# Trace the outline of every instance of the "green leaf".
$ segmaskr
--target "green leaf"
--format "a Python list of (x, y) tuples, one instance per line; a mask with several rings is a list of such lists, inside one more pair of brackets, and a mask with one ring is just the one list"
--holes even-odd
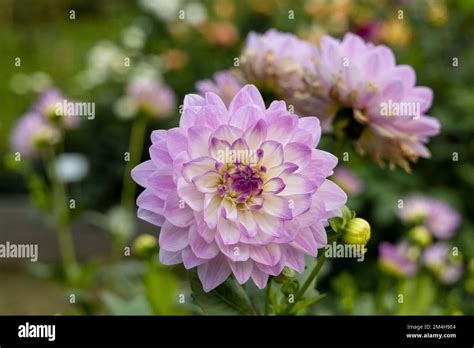
[(150, 268), (144, 278), (143, 282), (146, 296), (153, 310), (154, 314), (167, 315), (175, 313), (174, 308), (179, 286), (177, 280), (173, 274), (161, 268), (150, 267)]
[(344, 225), (350, 220), (353, 218), (353, 213), (347, 206), (343, 206), (341, 209), (343, 221), (344, 221)]
[(272, 286), (272, 288), (269, 295), (270, 302), (274, 313), (278, 313), (281, 309), (280, 303), (279, 303), (277, 295), (274, 288)]
[(207, 293), (202, 288), (201, 282), (198, 277), (196, 269), (194, 269), (188, 272), (192, 291), (192, 297), (203, 311), (204, 314), (215, 315), (223, 314), (228, 315), (234, 314), (243, 315), (254, 315), (255, 312), (246, 293), (242, 287), (236, 283), (233, 279), (229, 278), (222, 284), (215, 289)]
[(334, 217), (329, 220), (329, 223), (333, 231), (338, 232), (343, 229), (344, 224), (344, 220), (340, 217)]
[(307, 308), (318, 302), (326, 296), (326, 294), (318, 294), (318, 295), (302, 300), (295, 304), (290, 313), (295, 314), (302, 310)]
[(129, 300), (124, 300), (112, 293), (108, 291), (103, 291), (100, 296), (101, 300), (105, 306), (108, 313), (115, 315), (151, 315), (152, 313), (148, 305), (146, 298), (141, 294)]

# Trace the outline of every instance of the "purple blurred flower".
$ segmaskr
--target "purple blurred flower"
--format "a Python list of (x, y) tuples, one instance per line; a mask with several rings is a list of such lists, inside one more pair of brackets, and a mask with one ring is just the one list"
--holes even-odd
[(80, 122), (80, 115), (74, 115), (69, 112), (67, 107), (63, 106), (72, 101), (65, 98), (61, 91), (55, 88), (51, 88), (42, 93), (32, 108), (33, 111), (41, 115), (48, 121), (55, 125), (69, 129), (76, 128)]
[(219, 71), (214, 74), (213, 79), (209, 79), (198, 81), (196, 84), (196, 88), (200, 95), (204, 96), (208, 92), (212, 92), (216, 94), (223, 100), (226, 105), (229, 105), (232, 99), (243, 86), (244, 84), (234, 73), (227, 71)]
[(452, 237), (459, 226), (461, 222), (461, 218), (459, 214), (453, 210), (450, 206), (443, 202), (427, 196), (416, 195), (406, 199), (403, 208), (398, 210), (399, 217), (406, 223), (416, 223), (423, 224), (436, 238), (445, 239)]
[(45, 119), (37, 113), (30, 112), (19, 119), (13, 128), (10, 140), (10, 146), (13, 151), (18, 152), (27, 157), (33, 157), (45, 146), (53, 145), (59, 142), (61, 135), (59, 131), (54, 127), (47, 123)]
[(209, 291), (225, 281), (232, 272), (241, 285), (251, 279), (260, 288), (265, 288), (269, 275), (279, 275), (286, 266), (300, 273), (305, 269), (304, 255), (316, 256), (319, 248), (328, 243), (324, 227), (328, 218), (340, 214), (340, 207), (346, 202), (347, 196), (337, 185), (327, 179), (337, 162), (337, 157), (315, 148), (320, 138), (319, 120), (309, 117), (299, 119), (296, 115), (288, 113), (284, 101), (274, 101), (267, 109), (258, 90), (252, 85), (246, 85), (236, 94), (228, 108), (215, 93), (206, 93), (205, 97), (191, 94), (184, 98), (184, 108), (179, 127), (168, 130), (157, 130), (152, 133), (151, 159), (134, 168), (131, 175), (137, 183), (146, 188), (137, 200), (139, 217), (160, 227), (160, 261), (167, 265), (184, 263), (186, 270), (198, 266), (198, 274), (205, 291)]
[(171, 115), (176, 108), (176, 97), (173, 91), (167, 86), (159, 82), (144, 79), (132, 81), (127, 88), (127, 95), (132, 100), (139, 110), (153, 118), (165, 118)]
[(355, 196), (361, 193), (364, 189), (364, 185), (362, 181), (358, 177), (354, 175), (352, 171), (345, 167), (338, 166), (334, 171), (334, 174), (332, 180), (340, 186), (347, 194), (351, 196)]
[(439, 242), (425, 249), (422, 255), (421, 259), (423, 264), (433, 271), (439, 278), (443, 283), (450, 284), (456, 282), (461, 277), (462, 273), (462, 264), (461, 262), (450, 259), (449, 250), (449, 246), (443, 242)]
[(408, 253), (409, 245), (403, 242), (396, 245), (392, 244), (388, 242), (381, 242), (379, 245), (379, 261), (382, 267), (387, 271), (398, 276), (404, 277), (408, 277), (412, 276), (417, 273), (418, 269), (417, 264), (408, 257)]

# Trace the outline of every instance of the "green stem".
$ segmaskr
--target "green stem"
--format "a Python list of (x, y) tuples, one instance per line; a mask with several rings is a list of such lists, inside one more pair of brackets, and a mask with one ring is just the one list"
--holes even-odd
[(269, 315), (270, 309), (269, 311), (270, 303), (270, 294), (272, 290), (272, 278), (270, 277), (268, 281), (268, 283), (265, 294), (265, 302), (264, 315), (267, 316)]
[(73, 241), (69, 223), (69, 213), (66, 188), (63, 182), (57, 177), (54, 166), (55, 162), (55, 156), (54, 149), (46, 153), (46, 166), (48, 178), (51, 185), (53, 197), (53, 208), (54, 224), (57, 235), (60, 255), (63, 271), (67, 282), (71, 285), (77, 273), (78, 267), (76, 259)]
[(132, 209), (135, 197), (136, 190), (136, 186), (131, 177), (131, 170), (137, 165), (141, 159), (145, 136), (147, 123), (147, 115), (139, 114), (133, 123), (129, 143), (129, 160), (126, 164), (123, 176), (123, 188), (121, 200), (122, 206)]
[(306, 280), (296, 294), (293, 302), (288, 304), (286, 308), (280, 313), (283, 315), (288, 315), (291, 311), (292, 309), (299, 300), (304, 294), (311, 284), (312, 282), (318, 274), (322, 267), (325, 262), (326, 258), (325, 253), (322, 253), (315, 266), (310, 274)]
[(386, 310), (384, 300), (384, 296), (387, 292), (389, 290), (390, 282), (389, 284), (389, 279), (384, 275), (382, 275), (381, 280), (378, 286), (378, 290), (376, 296), (375, 301), (377, 312), (380, 315), (386, 314)]

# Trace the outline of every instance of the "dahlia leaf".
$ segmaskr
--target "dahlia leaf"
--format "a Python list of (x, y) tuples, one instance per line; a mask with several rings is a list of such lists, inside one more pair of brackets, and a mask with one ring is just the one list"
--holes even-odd
[(176, 278), (170, 273), (163, 269), (150, 268), (148, 271), (143, 280), (145, 293), (147, 299), (154, 314), (167, 315), (173, 314), (175, 312), (174, 301), (178, 288), (178, 284)]
[(318, 295), (305, 299), (296, 303), (290, 312), (290, 314), (296, 314), (302, 310), (307, 308), (318, 302), (326, 296), (326, 294), (318, 294)]
[(192, 292), (192, 297), (205, 314), (212, 315), (232, 314), (245, 315), (254, 315), (256, 314), (247, 295), (243, 289), (234, 279), (228, 278), (226, 281), (216, 288), (208, 293), (204, 292), (195, 268), (189, 272), (189, 276)]

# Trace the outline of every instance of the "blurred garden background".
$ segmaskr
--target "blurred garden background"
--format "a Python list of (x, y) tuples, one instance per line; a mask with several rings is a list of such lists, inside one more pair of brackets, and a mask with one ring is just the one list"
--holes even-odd
[[(412, 65), (417, 74), (417, 84), (430, 87), (434, 92), (434, 101), (429, 113), (442, 123), (441, 133), (429, 142), (432, 159), (421, 159), (408, 174), (400, 168), (392, 170), (380, 166), (348, 149), (350, 161), (339, 160), (343, 171), (336, 180), (349, 194), (348, 206), (372, 225), (372, 235), (364, 263), (350, 259), (330, 260), (319, 280), (319, 290), (327, 295), (306, 314), (474, 314), (474, 45), (474, 2), (459, 0), (380, 1), (320, 0), (154, 0), (127, 1), (123, 0), (0, 0), (0, 98), (2, 105), (0, 126), (0, 243), (38, 243), (40, 261), (32, 264), (28, 260), (0, 259), (0, 314), (185, 314), (202, 313), (192, 300), (180, 303), (180, 294), (189, 297), (186, 273), (181, 265), (170, 267), (161, 266), (153, 253), (154, 239), (136, 237), (146, 233), (158, 237), (159, 228), (137, 220), (123, 203), (124, 172), (127, 165), (124, 155), (129, 151), (129, 140), (134, 121), (124, 97), (131, 81), (140, 76), (152, 77), (173, 89), (176, 103), (171, 113), (148, 121), (144, 146), (140, 148), (144, 159), (148, 157), (149, 135), (152, 130), (173, 128), (179, 123), (179, 107), (185, 95), (196, 91), (196, 81), (212, 78), (215, 72), (235, 68), (249, 31), (263, 32), (271, 28), (290, 33), (316, 44), (324, 33), (340, 38), (347, 32), (353, 32), (372, 42), (389, 46), (395, 53), (398, 63)], [(69, 198), (75, 199), (69, 218), (78, 264), (70, 279), (61, 271), (58, 248), (51, 215), (55, 215), (46, 167), (33, 158), (26, 168), (15, 159), (9, 142), (16, 121), (29, 110), (41, 94), (54, 86), (70, 99), (95, 103), (95, 119), (82, 119), (80, 126), (69, 131), (64, 138), (64, 153), (81, 154), (70, 165), (82, 174), (66, 183)], [(387, 266), (380, 257), (380, 243), (408, 243), (403, 252), (409, 262), (418, 262), (421, 253), (434, 243), (408, 223), (404, 223), (397, 212), (399, 201), (414, 195), (428, 196), (447, 204), (461, 219), (446, 244), (460, 252), (445, 262), (458, 264), (457, 276), (446, 281), (444, 265), (420, 266), (415, 274), (408, 275)], [(319, 148), (330, 150), (331, 140), (324, 137)], [(398, 294), (406, 294), (401, 304)]]

